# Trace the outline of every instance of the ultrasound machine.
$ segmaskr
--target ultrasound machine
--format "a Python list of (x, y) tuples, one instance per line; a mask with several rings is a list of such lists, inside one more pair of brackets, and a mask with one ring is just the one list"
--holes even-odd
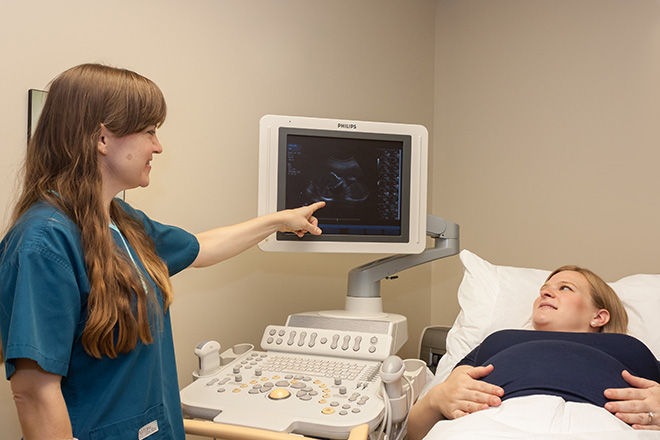
[[(373, 438), (402, 439), (409, 410), (425, 384), (428, 372), (425, 362), (418, 359), (402, 360), (395, 355), (408, 338), (406, 317), (382, 311), (380, 280), (411, 267), (456, 254), (459, 250), (459, 225), (426, 214), (428, 133), (423, 126), (416, 125), (268, 115), (260, 121), (259, 216), (324, 200), (327, 205), (315, 214), (324, 233), (319, 236), (275, 233), (258, 245), (265, 251), (286, 252), (381, 253), (389, 256), (355, 268), (349, 272), (345, 310), (308, 312), (290, 315), (284, 325), (268, 325), (264, 331), (259, 350), (250, 344), (239, 344), (222, 352), (217, 341), (203, 341), (195, 349), (200, 368), (193, 372), (194, 381), (181, 391), (183, 410), (187, 417), (212, 421), (216, 423), (324, 438), (347, 438), (351, 430), (366, 423)], [(427, 248), (427, 236), (431, 237), (433, 244)]]

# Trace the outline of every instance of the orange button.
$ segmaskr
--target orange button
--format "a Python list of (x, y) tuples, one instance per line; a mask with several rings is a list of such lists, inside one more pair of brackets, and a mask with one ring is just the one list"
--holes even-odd
[(275, 388), (269, 393), (268, 397), (273, 400), (280, 400), (288, 398), (291, 394), (289, 391), (283, 388)]

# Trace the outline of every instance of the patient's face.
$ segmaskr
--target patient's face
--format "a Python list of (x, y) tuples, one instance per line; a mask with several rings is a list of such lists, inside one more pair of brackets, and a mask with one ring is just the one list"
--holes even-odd
[(539, 297), (535, 299), (532, 320), (535, 330), (574, 332), (584, 332), (597, 331), (590, 324), (598, 311), (590, 295), (590, 286), (587, 280), (582, 274), (572, 271), (563, 271), (556, 274), (541, 287)]

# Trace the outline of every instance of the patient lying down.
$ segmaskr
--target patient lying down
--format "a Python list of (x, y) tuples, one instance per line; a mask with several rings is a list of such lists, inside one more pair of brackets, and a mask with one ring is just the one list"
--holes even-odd
[(660, 365), (652, 353), (642, 342), (626, 334), (628, 318), (622, 303), (609, 285), (591, 271), (574, 266), (564, 266), (554, 271), (547, 279), (534, 303), (532, 321), (535, 331), (523, 330), (504, 330), (492, 334), (458, 364), (446, 380), (432, 388), (410, 411), (408, 433), (410, 440), (422, 439), (439, 420), (456, 419), (472, 413), (499, 406), (507, 399), (536, 395), (557, 396), (567, 402), (581, 402), (603, 407), (624, 422), (639, 430), (660, 430)]

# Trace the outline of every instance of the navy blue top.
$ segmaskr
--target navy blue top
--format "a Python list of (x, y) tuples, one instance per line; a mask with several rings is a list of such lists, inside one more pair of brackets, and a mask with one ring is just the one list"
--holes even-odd
[[(160, 315), (162, 326), (157, 323), (152, 325), (153, 344), (144, 345), (139, 339), (135, 349), (114, 359), (104, 356), (100, 359), (89, 356), (82, 347), (81, 336), (86, 324), (87, 304), (90, 289), (78, 227), (58, 209), (45, 202), (37, 202), (18, 220), (0, 244), (0, 329), (7, 379), (15, 372), (15, 359), (26, 358), (34, 360), (46, 371), (62, 376), (61, 389), (68, 408), (74, 436), (81, 440), (170, 439), (184, 440), (183, 426), (169, 312)], [(122, 209), (139, 220), (154, 243), (159, 257), (166, 263), (171, 276), (193, 263), (199, 251), (199, 244), (194, 236), (178, 228), (153, 222), (145, 214), (120, 201)], [(148, 283), (152, 286), (162, 307), (162, 294), (145, 270), (132, 248), (128, 245), (132, 256)], [(123, 253), (128, 250), (119, 232), (112, 230), (113, 238)]]
[(457, 365), (484, 366), (493, 364), (494, 370), (482, 380), (504, 388), (504, 399), (539, 394), (560, 396), (567, 401), (591, 403), (602, 407), (607, 401), (603, 393), (606, 388), (627, 388), (631, 386), (620, 376), (624, 369), (637, 376), (660, 382), (660, 365), (651, 351), (640, 341), (628, 335), (609, 333), (573, 333), (518, 330), (504, 330), (491, 334)]

